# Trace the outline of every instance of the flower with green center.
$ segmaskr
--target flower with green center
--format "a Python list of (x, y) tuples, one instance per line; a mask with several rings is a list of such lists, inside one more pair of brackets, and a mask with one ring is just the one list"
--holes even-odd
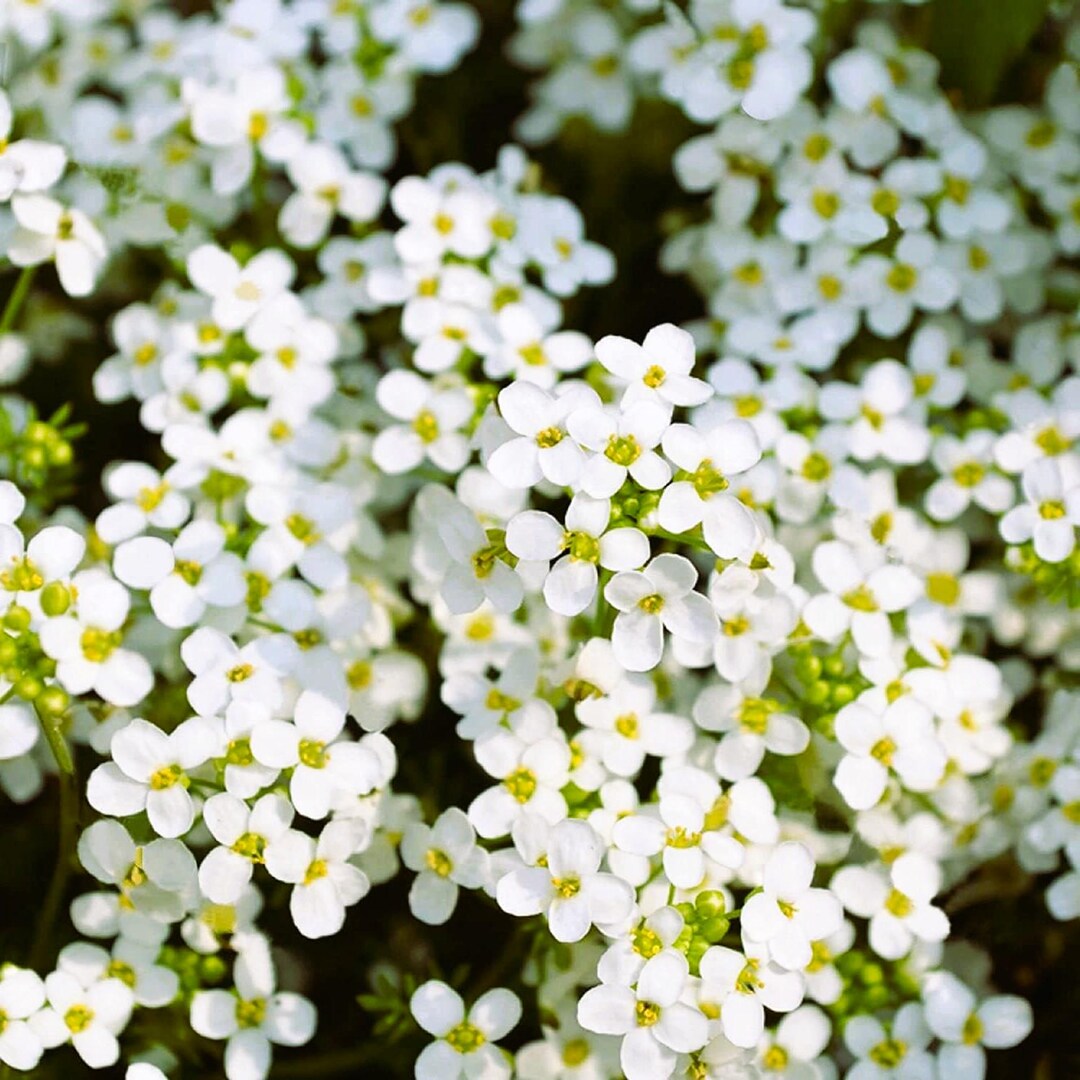
[(969, 489), (977, 487), (985, 477), (987, 472), (986, 466), (977, 461), (969, 461), (956, 466), (952, 472), (952, 478), (958, 486)]
[(251, 999), (238, 999), (235, 1008), (235, 1014), (238, 1027), (242, 1030), (260, 1027), (265, 1022), (267, 1011), (267, 1003), (265, 998), (258, 997)]
[(244, 858), (257, 863), (263, 863), (266, 844), (266, 838), (254, 832), (244, 832), (231, 846), (231, 850)]
[(877, 1044), (870, 1049), (868, 1056), (871, 1061), (883, 1069), (894, 1069), (900, 1065), (907, 1053), (907, 1044), (895, 1038), (888, 1038)]
[(421, 410), (415, 417), (412, 423), (412, 429), (424, 444), (431, 444), (439, 438), (440, 432), (438, 421), (434, 414), (428, 410)]
[(535, 772), (525, 766), (519, 766), (503, 780), (503, 786), (519, 804), (525, 804), (531, 799), (537, 790), (538, 780)]
[(311, 546), (320, 541), (322, 537), (315, 522), (299, 513), (292, 513), (285, 518), (284, 524), (289, 533), (296, 539), (306, 546)]
[(449, 856), (445, 852), (431, 847), (425, 854), (425, 862), (428, 868), (434, 873), (440, 877), (445, 878), (449, 876), (453, 869), (453, 864)]
[(610, 461), (617, 465), (627, 468), (637, 462), (642, 454), (642, 448), (636, 437), (631, 434), (610, 436), (604, 450), (604, 456)]
[(298, 746), (298, 759), (301, 764), (313, 769), (322, 769), (326, 767), (328, 760), (328, 756), (325, 743), (319, 740), (307, 739), (301, 739)]
[(87, 1005), (76, 1004), (66, 1010), (63, 1017), (64, 1022), (70, 1032), (75, 1035), (85, 1032), (93, 1022), (95, 1014)]
[(80, 640), (80, 648), (85, 659), (96, 664), (103, 664), (110, 658), (123, 642), (123, 634), (120, 630), (108, 631), (89, 625), (82, 633)]
[(466, 1074), (472, 1076), (502, 1076), (508, 1071), (502, 1051), (495, 1043), (513, 1029), (520, 1019), (521, 1007), (517, 997), (506, 989), (496, 988), (481, 995), (467, 1014), (461, 997), (447, 984), (437, 980), (430, 980), (419, 987), (408, 1002), (413, 1016), (420, 1027), (437, 1040), (425, 1047), (416, 1062), (415, 1073), (418, 1080), (441, 1080)]

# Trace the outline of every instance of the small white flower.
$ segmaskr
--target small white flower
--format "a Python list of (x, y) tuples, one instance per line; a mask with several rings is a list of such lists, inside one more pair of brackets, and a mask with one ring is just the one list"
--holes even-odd
[(566, 512), (565, 527), (549, 514), (539, 511), (525, 511), (515, 516), (507, 525), (506, 542), (508, 550), (520, 559), (544, 563), (558, 559), (544, 580), (543, 595), (551, 610), (568, 617), (582, 613), (592, 602), (598, 586), (598, 566), (610, 571), (631, 571), (640, 567), (648, 560), (650, 551), (647, 537), (639, 529), (631, 527), (609, 528), (611, 506), (609, 500), (578, 494), (572, 500)]
[(628, 475), (647, 490), (659, 490), (670, 480), (670, 468), (655, 451), (668, 425), (669, 411), (649, 402), (639, 402), (618, 413), (603, 408), (583, 406), (573, 411), (567, 422), (569, 433), (577, 443), (591, 452), (582, 469), (580, 484), (584, 492), (595, 498), (610, 498), (622, 487)]
[(489, 1077), (493, 1080), (509, 1080), (512, 1069), (495, 1043), (515, 1027), (521, 1016), (521, 1003), (511, 991), (501, 988), (492, 989), (481, 995), (466, 1014), (462, 999), (450, 986), (438, 980), (429, 980), (417, 989), (410, 1000), (410, 1009), (419, 1026), (437, 1039), (426, 1047), (417, 1058), (414, 1069), (416, 1080), (458, 1080), (462, 1077)]
[(429, 925), (442, 925), (448, 921), (457, 903), (459, 887), (478, 889), (487, 882), (489, 873), (488, 854), (476, 844), (476, 835), (466, 815), (460, 809), (452, 807), (442, 813), (431, 827), (419, 822), (408, 825), (401, 843), (401, 857), (406, 866), (419, 873), (410, 888), (409, 901), (410, 909), (416, 918)]
[(923, 985), (923, 997), (926, 1023), (934, 1034), (945, 1043), (938, 1052), (938, 1065), (947, 1075), (965, 1078), (984, 1075), (986, 1066), (985, 1047), (997, 1049), (1015, 1046), (1030, 1034), (1034, 1022), (1031, 1006), (1022, 998), (1011, 995), (995, 995), (978, 1002), (974, 993), (959, 979), (948, 971), (938, 971), (929, 975)]
[(589, 1031), (622, 1037), (620, 1063), (628, 1080), (666, 1080), (674, 1071), (678, 1055), (699, 1050), (708, 1039), (708, 1026), (704, 1014), (680, 1000), (689, 979), (689, 968), (685, 957), (673, 949), (664, 949), (647, 961), (641, 969), (634, 987), (608, 983), (594, 987), (585, 993), (578, 1004), (578, 1022)]
[(105, 1068), (116, 1063), (121, 1053), (117, 1037), (129, 1021), (135, 998), (130, 990), (119, 978), (108, 978), (85, 986), (72, 974), (59, 970), (51, 973), (45, 980), (45, 989), (49, 1007), (35, 1015), (29, 1024), (47, 1048), (57, 1046), (69, 1041), (84, 1063), (91, 1069)]
[(700, 405), (713, 395), (708, 384), (690, 375), (695, 363), (694, 341), (689, 333), (671, 324), (664, 324), (649, 331), (641, 345), (623, 337), (607, 336), (596, 343), (596, 356), (609, 372), (626, 385), (622, 400), (624, 409), (637, 401), (648, 401), (664, 407)]
[(926, 1049), (933, 1036), (926, 1023), (923, 1009), (917, 1003), (909, 1003), (900, 1007), (888, 1028), (873, 1016), (859, 1015), (851, 1017), (843, 1028), (844, 1044), (858, 1060), (846, 1074), (846, 1080), (928, 1080), (937, 1075), (934, 1056)]
[(212, 726), (200, 718), (191, 718), (168, 734), (143, 719), (134, 719), (112, 737), (110, 751), (113, 761), (98, 766), (91, 775), (87, 788), (88, 802), (100, 812), (123, 818), (145, 810), (156, 833), (165, 838), (179, 837), (191, 829), (195, 816), (195, 806), (188, 788), (190, 771), (205, 763), (213, 753), (216, 742)]
[(235, 993), (220, 989), (196, 991), (191, 1001), (190, 1022), (196, 1033), (210, 1039), (227, 1040), (223, 1069), (227, 1080), (262, 1080), (270, 1072), (272, 1051), (271, 1044), (298, 1046), (308, 1042), (314, 1033), (316, 1025), (316, 1010), (306, 998), (292, 992), (275, 992), (275, 980), (268, 948), (254, 946), (241, 953), (234, 966)]
[(744, 905), (739, 924), (746, 939), (757, 944), (766, 944), (771, 959), (787, 970), (796, 971), (805, 968), (813, 956), (811, 942), (827, 937), (839, 929), (843, 915), (841, 904), (828, 889), (811, 888), (815, 862), (804, 844), (787, 841), (776, 848), (765, 865), (762, 892), (753, 894)]
[(88, 216), (79, 209), (67, 208), (50, 197), (40, 194), (18, 194), (12, 198), (11, 205), (18, 227), (7, 248), (7, 255), (13, 264), (25, 267), (54, 260), (61, 285), (70, 296), (81, 297), (92, 292), (99, 272), (107, 257), (105, 241)]
[(907, 955), (915, 941), (938, 942), (945, 939), (949, 931), (949, 920), (942, 910), (931, 904), (941, 887), (941, 870), (934, 861), (916, 852), (907, 852), (895, 860), (887, 873), (856, 866), (844, 866), (833, 877), (829, 886), (849, 911), (870, 920), (869, 937), (871, 948), (884, 959), (895, 960)]
[(679, 555), (663, 554), (653, 559), (642, 571), (626, 571), (616, 574), (605, 588), (604, 597), (620, 612), (615, 621), (612, 638), (616, 659), (629, 671), (647, 671), (659, 664), (663, 651), (663, 630), (694, 644), (711, 645), (717, 633), (717, 618), (706, 598), (693, 591), (698, 573), (689, 560)]
[(503, 910), (518, 916), (545, 914), (553, 937), (560, 942), (576, 942), (585, 937), (592, 925), (608, 926), (620, 923), (629, 916), (634, 904), (634, 890), (620, 878), (610, 873), (598, 872), (605, 848), (602, 839), (586, 821), (566, 820), (555, 825), (548, 838), (547, 866), (527, 866), (500, 877), (496, 890), (496, 899)]
[(0, 1011), (5, 1021), (0, 1037), (0, 1061), (10, 1068), (21, 1071), (30, 1071), (35, 1069), (43, 1053), (42, 1041), (26, 1021), (44, 1006), (46, 999), (45, 985), (35, 972), (8, 964), (0, 973)]
[(1069, 557), (1075, 546), (1075, 527), (1080, 524), (1080, 457), (1069, 455), (1061, 458), (1046, 458), (1034, 461), (1025, 468), (1021, 478), (1021, 484), (1026, 502), (1008, 511), (999, 522), (1001, 534), (1007, 543), (1018, 544), (1031, 540), (1036, 554), (1046, 562), (1057, 563)]
[(757, 540), (758, 529), (753, 517), (740, 500), (730, 491), (731, 477), (744, 473), (761, 459), (761, 451), (754, 429), (743, 420), (729, 420), (703, 432), (685, 424), (673, 424), (663, 435), (663, 452), (681, 471), (662, 494), (656, 515), (662, 528), (674, 533), (686, 533), (701, 523), (706, 542), (719, 557), (728, 559), (744, 556)]
[(268, 840), (264, 854), (267, 869), (274, 878), (294, 884), (290, 899), (290, 913), (299, 932), (310, 940), (339, 933), (344, 924), (346, 909), (364, 897), (371, 887), (366, 874), (348, 861), (369, 838), (368, 826), (360, 819), (342, 818), (328, 822), (316, 840), (291, 828)]

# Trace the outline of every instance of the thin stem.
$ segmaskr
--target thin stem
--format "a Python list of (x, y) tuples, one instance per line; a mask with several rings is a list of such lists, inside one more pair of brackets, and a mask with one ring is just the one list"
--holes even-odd
[(40, 726), (51, 751), (61, 776), (71, 776), (74, 772), (74, 764), (71, 753), (61, 728), (61, 717), (47, 716), (36, 710)]
[(53, 927), (64, 896), (76, 847), (79, 801), (77, 781), (73, 770), (59, 772), (59, 836), (57, 857), (49, 887), (41, 907), (29, 959), (29, 967), (39, 971), (45, 966)]
[(0, 317), (0, 335), (8, 333), (12, 328), (30, 287), (37, 269), (37, 265), (24, 267), (6, 303), (3, 313)]

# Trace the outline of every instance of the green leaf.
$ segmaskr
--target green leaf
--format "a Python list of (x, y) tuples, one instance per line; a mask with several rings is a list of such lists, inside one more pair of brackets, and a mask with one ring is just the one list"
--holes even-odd
[(993, 102), (996, 90), (1011, 67), (1024, 52), (1043, 22), (1049, 6), (1049, 0), (935, 0), (932, 6), (929, 48), (941, 61), (943, 87), (962, 91), (967, 106), (984, 106)]

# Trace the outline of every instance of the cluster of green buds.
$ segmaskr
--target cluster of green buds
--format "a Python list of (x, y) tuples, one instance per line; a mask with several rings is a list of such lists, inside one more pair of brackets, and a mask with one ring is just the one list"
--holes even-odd
[(844, 990), (838, 999), (828, 1007), (838, 1022), (856, 1015), (873, 1014), (882, 1010), (894, 1011), (906, 1002), (920, 1000), (920, 989), (918, 981), (907, 969), (904, 961), (890, 962), (854, 949), (835, 959), (835, 965), (844, 981)]
[(218, 954), (201, 954), (188, 948), (164, 945), (157, 962), (176, 972), (180, 983), (180, 1000), (187, 1005), (197, 991), (218, 985), (226, 979), (229, 973), (229, 966), (226, 960)]
[(721, 942), (729, 930), (732, 913), (727, 912), (725, 895), (719, 890), (707, 890), (698, 894), (692, 903), (684, 902), (675, 905), (684, 921), (684, 928), (673, 945), (685, 954), (692, 972), (697, 976), (701, 959), (710, 947)]
[(69, 423), (70, 406), (64, 405), (47, 419), (39, 419), (32, 404), (26, 413), (17, 417), (0, 404), (0, 476), (14, 482), (27, 497), (41, 509), (47, 509), (68, 494), (75, 471), (72, 442), (85, 432), (85, 425)]
[(1066, 603), (1072, 608), (1080, 607), (1080, 547), (1076, 548), (1068, 557), (1058, 563), (1047, 563), (1036, 554), (1032, 542), (1021, 545), (1011, 547), (1006, 550), (1005, 563), (1010, 569), (1029, 578), (1038, 593), (1055, 603)]
[(800, 698), (803, 719), (824, 735), (832, 737), (836, 712), (855, 700), (870, 684), (858, 671), (854, 663), (845, 657), (843, 646), (826, 652), (808, 641), (799, 641), (788, 647), (787, 653), (794, 661), (792, 672), (801, 687)]

